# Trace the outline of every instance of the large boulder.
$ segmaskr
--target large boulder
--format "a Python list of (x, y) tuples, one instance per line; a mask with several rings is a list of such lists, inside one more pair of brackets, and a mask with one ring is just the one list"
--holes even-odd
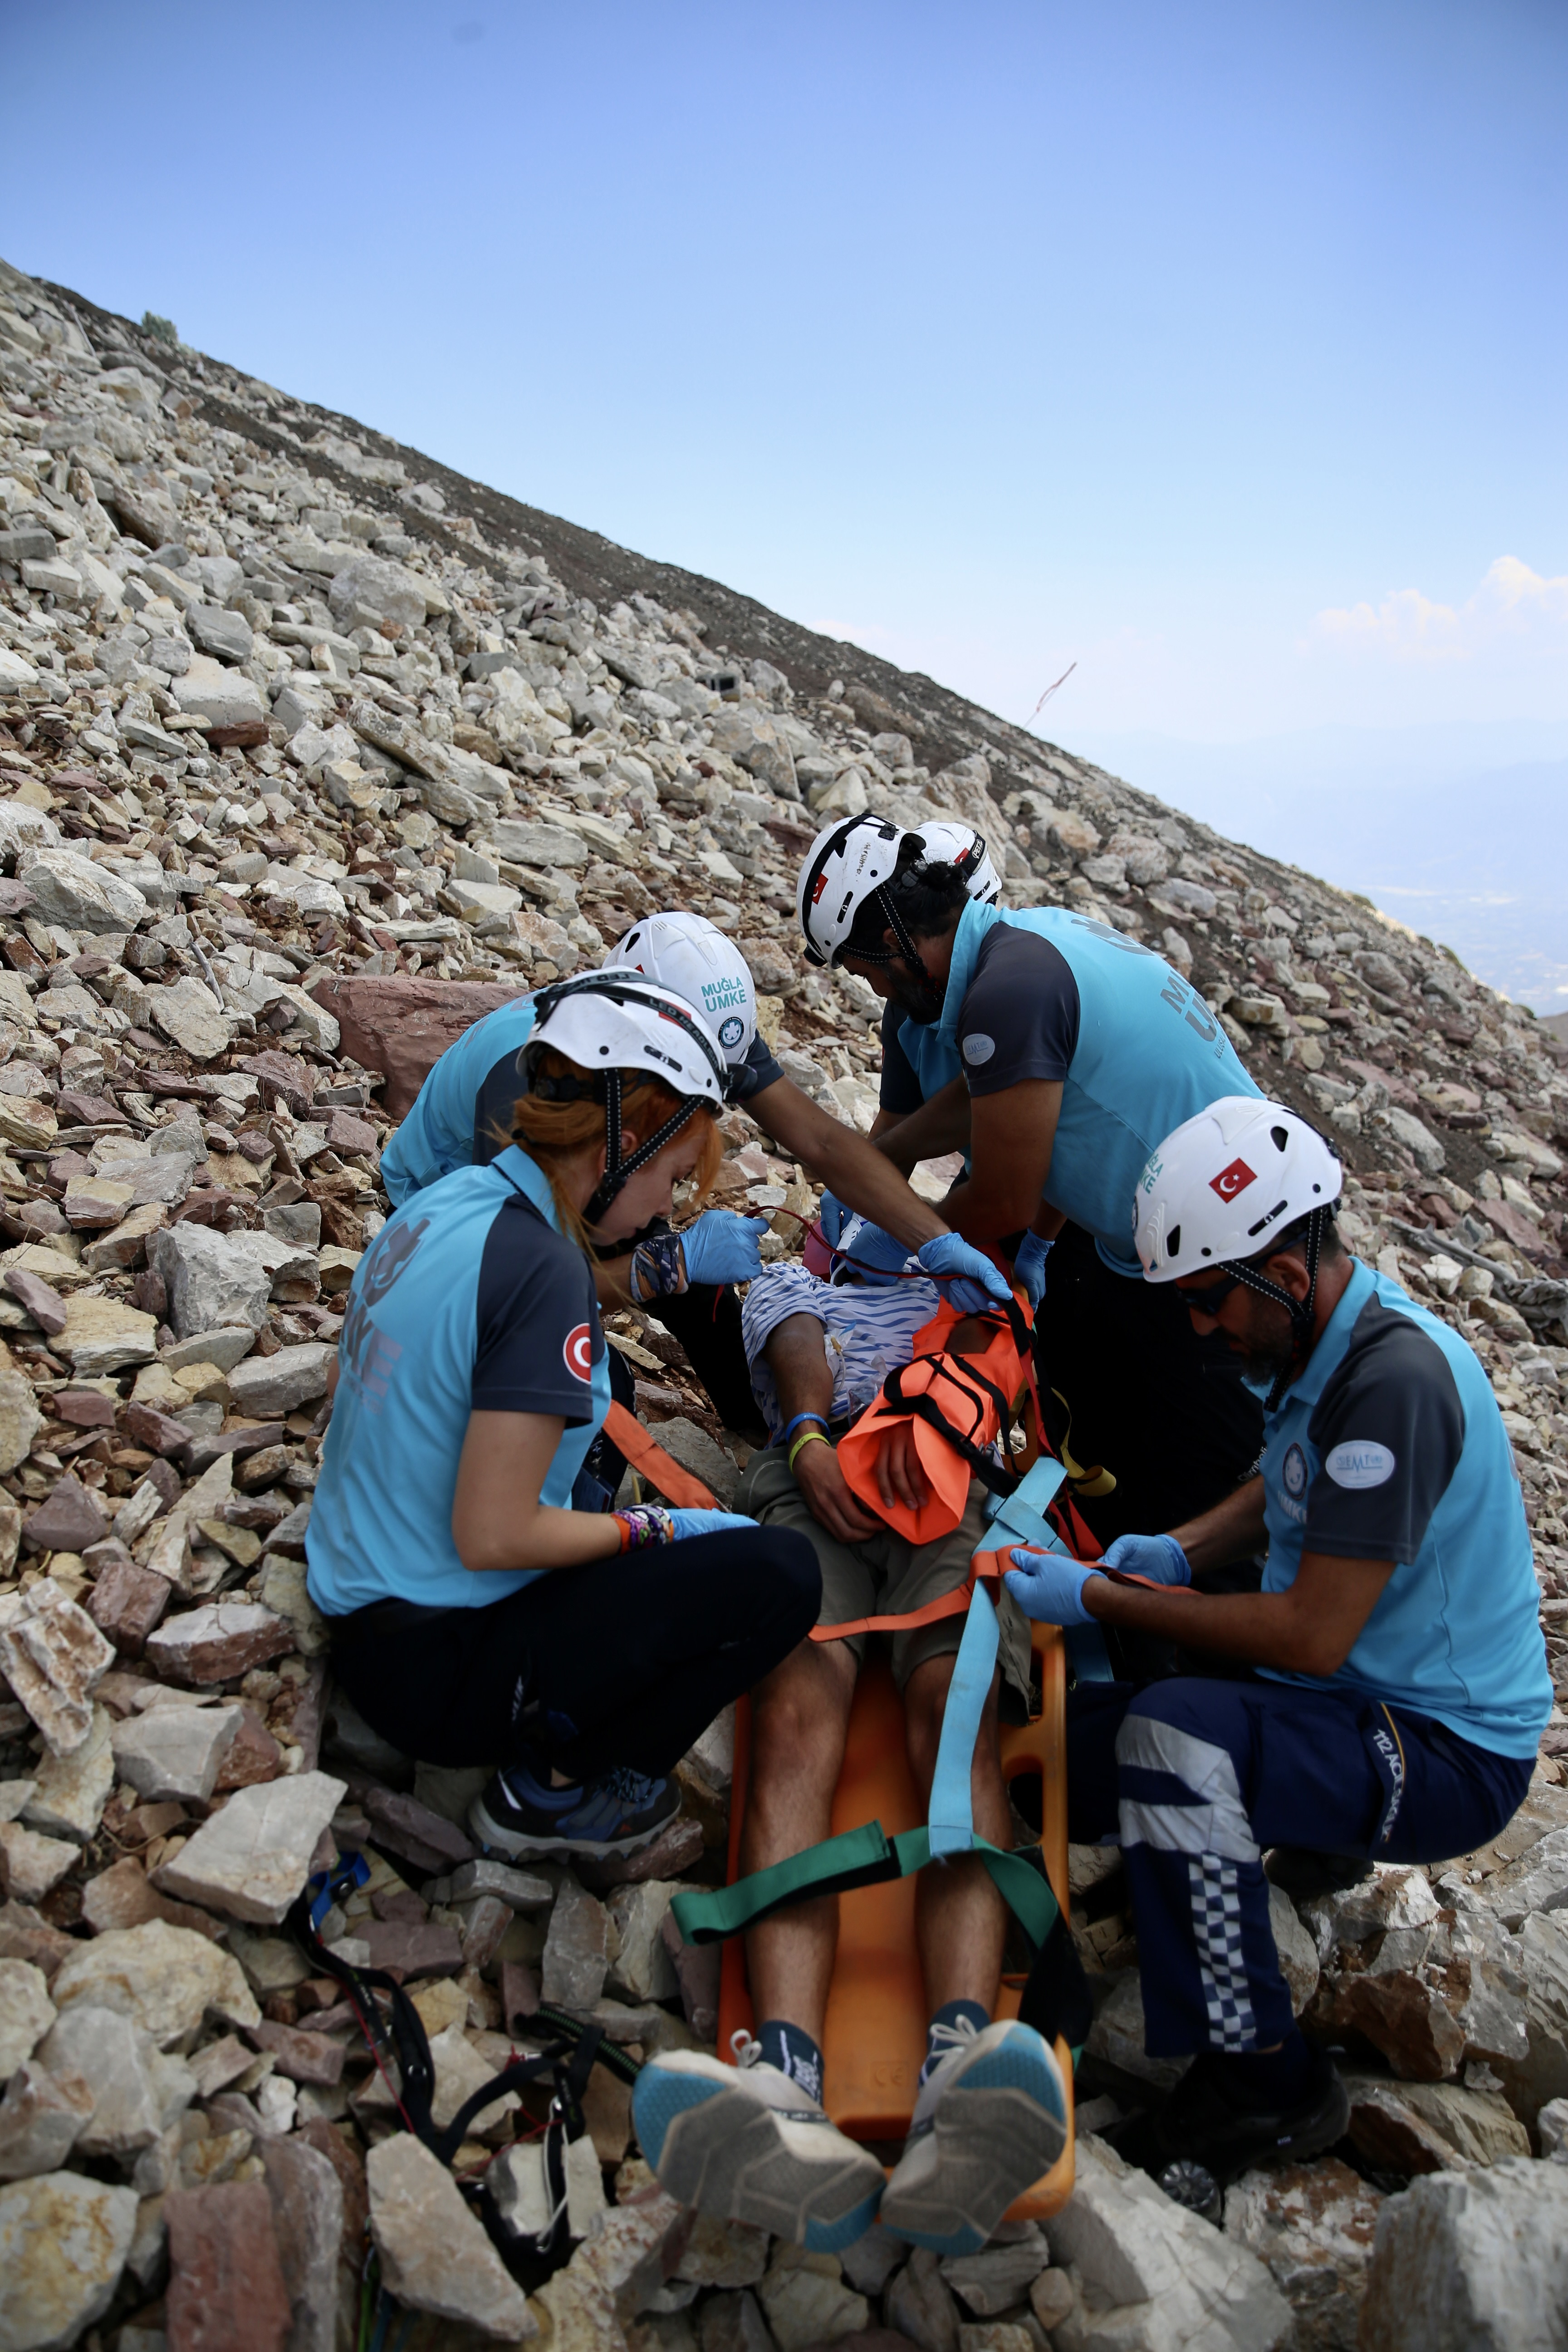
[(500, 984), (429, 981), (422, 977), (333, 976), (321, 979), (313, 989), (315, 999), (339, 1024), (343, 1055), (385, 1074), (386, 1087), (381, 1104), (389, 1117), (400, 1120), (412, 1106), (425, 1078), (440, 1055), (479, 1018), (511, 1000), (518, 991)]
[(1361, 2322), (1361, 2352), (1555, 2352), (1568, 2341), (1568, 2168), (1517, 2157), (1481, 2172), (1429, 2174), (1385, 2202), (1380, 2215)]

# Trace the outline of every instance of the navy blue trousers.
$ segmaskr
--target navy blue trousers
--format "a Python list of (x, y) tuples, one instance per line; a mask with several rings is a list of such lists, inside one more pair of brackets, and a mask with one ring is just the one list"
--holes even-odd
[(1136, 1689), (1131, 1684), (1082, 1684), (1068, 1696), (1069, 1838), (1079, 1843), (1121, 1843), (1139, 1941), (1146, 2049), (1153, 2056), (1273, 2048), (1293, 2020), (1271, 1933), (1262, 1852), (1275, 1845), (1364, 1854), (1373, 1861), (1432, 1862), (1468, 1853), (1496, 1835), (1523, 1801), (1533, 1761), (1493, 1755), (1427, 1718), (1346, 1692), (1321, 1691), (1264, 1679), (1216, 1680), (1179, 1677)]

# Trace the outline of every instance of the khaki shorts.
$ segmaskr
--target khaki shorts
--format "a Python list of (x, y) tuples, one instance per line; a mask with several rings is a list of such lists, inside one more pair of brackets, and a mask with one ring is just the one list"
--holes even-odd
[[(852, 1547), (841, 1543), (813, 1517), (782, 1453), (766, 1448), (753, 1454), (741, 1479), (732, 1507), (765, 1524), (796, 1528), (812, 1541), (822, 1572), (822, 1601), (818, 1624), (912, 1612), (963, 1582), (984, 1528), (982, 1507), (986, 1489), (973, 1480), (964, 1517), (953, 1535), (920, 1547), (889, 1530)], [(996, 1594), (1004, 1716), (1018, 1721), (1026, 1717), (1030, 1675), (1029, 1624), (1005, 1588)], [(966, 1617), (956, 1612), (921, 1628), (890, 1635), (892, 1671), (900, 1693), (915, 1667), (929, 1658), (957, 1654)], [(858, 1634), (844, 1637), (859, 1663), (863, 1663), (869, 1636)]]

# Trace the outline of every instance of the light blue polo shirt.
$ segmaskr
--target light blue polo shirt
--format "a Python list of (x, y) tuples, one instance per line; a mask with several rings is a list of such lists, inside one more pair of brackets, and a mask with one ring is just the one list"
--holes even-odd
[(574, 1482), (610, 1404), (608, 1359), (587, 1258), (557, 1230), (549, 1181), (532, 1159), (512, 1145), (488, 1165), (459, 1170), (425, 1190), (390, 1219), (355, 1269), (340, 1349), (340, 1377), (307, 1538), (309, 1591), (325, 1615), (341, 1615), (391, 1597), (435, 1607), (480, 1607), (517, 1591), (543, 1570), (468, 1571), (452, 1539), (451, 1518), (458, 1468), (470, 1414), (477, 1410), (560, 1416), (566, 1425), (541, 1492), (544, 1504), (570, 1508)]
[[(993, 1094), (1031, 1078), (1060, 1082), (1064, 1089), (1044, 1199), (1095, 1237), (1100, 1256), (1117, 1272), (1142, 1275), (1131, 1235), (1137, 1183), (1151, 1153), (1174, 1129), (1225, 1095), (1262, 1096), (1203, 999), (1163, 959), (1107, 925), (1061, 907), (1005, 911), (970, 901), (960, 918), (940, 1022), (928, 1025), (903, 1019), (897, 1044), (924, 1100), (962, 1074), (973, 1097)], [(889, 1109), (910, 1109), (894, 1082), (882, 1097)]]
[[(477, 1021), (443, 1052), (428, 1073), (414, 1105), (382, 1154), (381, 1178), (394, 1204), (400, 1205), (423, 1188), (475, 1160), (476, 1117), (480, 1099), (498, 1066), (517, 1055), (531, 1035), (535, 1019), (534, 997), (526, 994), (501, 1005)], [(523, 1091), (519, 1079), (512, 1094)]]
[[(1521, 1487), (1496, 1399), (1478, 1359), (1463, 1339), (1413, 1301), (1396, 1283), (1360, 1262), (1300, 1378), (1268, 1421), (1262, 1465), (1268, 1545), (1263, 1591), (1288, 1590), (1307, 1550), (1341, 1558), (1394, 1560), (1395, 1568), (1344, 1664), (1328, 1682), (1432, 1717), (1479, 1747), (1509, 1758), (1533, 1758), (1554, 1699), (1538, 1617), (1540, 1598)], [(1272, 1678), (1325, 1687), (1320, 1678), (1261, 1669)]]

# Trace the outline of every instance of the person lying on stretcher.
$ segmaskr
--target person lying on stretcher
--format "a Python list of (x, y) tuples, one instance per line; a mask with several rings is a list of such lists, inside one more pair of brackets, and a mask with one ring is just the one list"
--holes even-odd
[[(917, 1880), (917, 1937), (931, 2023), (909, 2141), (889, 2179), (872, 2153), (839, 2132), (824, 2112), (821, 2042), (837, 1931), (837, 1898), (805, 1900), (756, 1924), (745, 1937), (755, 2037), (735, 2036), (739, 2068), (695, 2053), (669, 2053), (646, 2066), (637, 2090), (638, 2138), (665, 2187), (682, 2200), (832, 2252), (878, 2220), (912, 2242), (948, 2254), (978, 2250), (1014, 2200), (1050, 2168), (1065, 2145), (1065, 2095), (1052, 2050), (1032, 2027), (992, 2019), (1001, 1972), (1007, 1909), (977, 1855), (963, 1853), (931, 1864)], [(778, 1267), (750, 1286), (742, 1331), (771, 1444), (750, 1461), (734, 1505), (765, 1526), (799, 1529), (814, 1545), (824, 1579), (820, 1624), (911, 1612), (963, 1583), (983, 1533), (984, 1486), (973, 1479), (960, 1526), (942, 1539), (919, 1544), (897, 1531), (924, 1499), (913, 1451), (883, 1448), (879, 1510), (852, 1492), (837, 1459), (837, 1440), (879, 1396), (888, 1371), (910, 1360), (916, 1333), (938, 1310), (935, 1286), (915, 1279), (876, 1289), (852, 1280), (834, 1286), (796, 1266)], [(781, 1862), (826, 1838), (858, 1674), (871, 1637), (858, 1633), (800, 1644), (752, 1693), (752, 1765), (740, 1862), (744, 1874)], [(909, 1763), (923, 1801), (929, 1800), (942, 1723), (965, 1619), (957, 1613), (890, 1636), (893, 1675), (903, 1699)], [(997, 1746), (1001, 1705), (1026, 1713), (1030, 1654), (1026, 1623), (1009, 1594), (999, 1593), (1000, 1654), (975, 1745), (971, 1791), (975, 1832), (1005, 1850), (1014, 1843)], [(978, 1355), (992, 1335), (983, 1324), (953, 1325), (949, 1348)]]

